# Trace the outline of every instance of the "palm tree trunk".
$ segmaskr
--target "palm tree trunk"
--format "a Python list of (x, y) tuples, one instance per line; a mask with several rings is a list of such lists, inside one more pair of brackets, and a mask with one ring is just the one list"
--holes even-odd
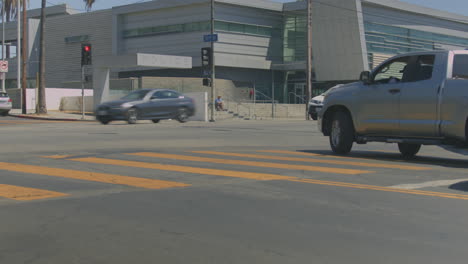
[(27, 82), (28, 69), (27, 71), (27, 60), (29, 56), (28, 41), (28, 29), (27, 8), (27, 2), (28, 1), (24, 0), (22, 1), (23, 13), (23, 23), (22, 40), (23, 38), (21, 50), (22, 48), (22, 78), (21, 82), (22, 84), (21, 86), (25, 92), (28, 87)]
[(45, 16), (46, 0), (42, 0), (41, 10), (40, 31), (40, 49), (39, 62), (40, 60), (39, 70), (38, 103), (36, 111), (39, 114), (46, 114), (47, 112), (45, 97), (45, 21), (46, 17)]

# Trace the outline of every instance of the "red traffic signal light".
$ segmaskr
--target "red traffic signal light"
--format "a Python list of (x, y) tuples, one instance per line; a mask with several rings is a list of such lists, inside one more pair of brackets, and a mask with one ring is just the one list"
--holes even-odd
[(91, 44), (82, 44), (81, 57), (81, 65), (91, 65), (92, 63), (92, 49)]

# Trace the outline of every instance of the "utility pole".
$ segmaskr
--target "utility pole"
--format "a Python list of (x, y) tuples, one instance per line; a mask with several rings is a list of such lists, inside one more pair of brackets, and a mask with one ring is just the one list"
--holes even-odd
[[(22, 48), (22, 68), (21, 85), (23, 89), (23, 96), (26, 97), (26, 92), (28, 87), (27, 82), (27, 74), (28, 76), (27, 67), (27, 62), (29, 54), (29, 50), (28, 41), (25, 41), (29, 39), (27, 36), (28, 30), (27, 8), (27, 2), (28, 1), (24, 0), (20, 2), (22, 2), (23, 10), (23, 14), (22, 18), (23, 22), (22, 41), (21, 50)], [(24, 108), (24, 115), (26, 112), (26, 108)], [(36, 97), (36, 103), (37, 101), (37, 95)], [(17, 11), (20, 12), (20, 10)]]
[(22, 93), (22, 114), (26, 114), (27, 110), (26, 99), (26, 90), (22, 89), (21, 76), (21, 24), (21, 1), (17, 1), (17, 55), (17, 87)]
[[(1, 57), (3, 62), (5, 59), (5, 20), (5, 0), (2, 0), (2, 10), (1, 14), (2, 18), (2, 55)], [(2, 83), (2, 92), (6, 92), (5, 87), (6, 89), (5, 85), (6, 73), (1, 73), (3, 74)]]
[[(211, 57), (212, 61), (211, 70), (211, 95), (210, 97), (211, 107), (210, 111), (211, 115), (210, 122), (215, 122), (215, 56), (214, 45), (214, 41), (211, 41), (211, 53), (212, 51)], [(211, 0), (211, 36), (215, 35), (214, 34), (215, 28), (215, 21), (214, 17), (215, 11), (215, 0)]]
[(306, 91), (306, 100), (305, 104), (306, 112), (305, 110), (306, 116), (306, 120), (310, 120), (310, 117), (308, 113), (308, 104), (311, 99), (312, 93), (312, 0), (307, 0), (307, 53), (306, 51), (307, 55), (306, 80), (307, 84)]

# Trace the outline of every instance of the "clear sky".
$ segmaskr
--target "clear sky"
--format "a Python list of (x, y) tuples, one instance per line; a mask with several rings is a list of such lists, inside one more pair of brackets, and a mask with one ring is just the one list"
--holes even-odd
[[(402, 0), (402, 1), (420, 5), (442, 10), (453, 12), (468, 16), (468, 0)], [(93, 10), (108, 8), (115, 6), (130, 4), (132, 3), (148, 1), (149, 0), (96, 0)], [(69, 4), (72, 7), (81, 11), (85, 11), (85, 6), (83, 0), (47, 0), (48, 5), (52, 5), (56, 4), (65, 3)], [(39, 8), (41, 0), (30, 0), (30, 8)], [(281, 2), (292, 2), (289, 0), (275, 0)]]

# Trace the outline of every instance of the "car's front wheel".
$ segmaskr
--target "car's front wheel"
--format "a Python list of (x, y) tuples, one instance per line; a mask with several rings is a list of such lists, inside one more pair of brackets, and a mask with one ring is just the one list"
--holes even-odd
[(403, 143), (399, 143), (398, 145), (400, 153), (401, 153), (404, 158), (411, 158), (415, 157), (418, 152), (420, 151), (421, 145), (422, 144), (415, 144)]
[(329, 139), (331, 148), (332, 148), (333, 152), (337, 154), (342, 155), (348, 154), (351, 150), (354, 142), (355, 135), (354, 126), (352, 122), (351, 118), (348, 113), (341, 111), (335, 113), (333, 119), (331, 123), (331, 131)]
[(136, 108), (132, 108), (127, 111), (127, 122), (130, 124), (136, 124), (138, 120), (138, 110)]
[(160, 121), (160, 119), (153, 119), (152, 122), (155, 123), (159, 123)]

